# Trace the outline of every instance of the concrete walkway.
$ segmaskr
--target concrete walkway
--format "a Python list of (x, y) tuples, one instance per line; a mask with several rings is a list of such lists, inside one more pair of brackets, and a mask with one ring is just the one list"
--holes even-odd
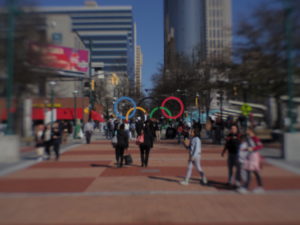
[[(131, 142), (129, 150), (134, 160), (133, 165), (122, 168), (115, 168), (114, 150), (109, 141), (96, 139), (90, 145), (84, 144), (71, 147), (62, 154), (60, 161), (53, 160), (40, 162), (1, 177), (0, 182), (0, 224), (23, 225), (36, 224), (42, 225), (125, 224), (224, 224), (229, 225), (262, 224), (300, 224), (300, 176), (294, 173), (266, 162), (262, 171), (263, 180), (266, 192), (262, 194), (251, 193), (244, 195), (239, 194), (231, 187), (226, 185), (227, 176), (226, 159), (220, 156), (222, 146), (203, 145), (202, 164), (209, 180), (208, 185), (200, 185), (199, 178), (194, 170), (192, 182), (189, 186), (182, 186), (178, 183), (186, 173), (187, 151), (175, 141), (167, 140), (155, 145), (151, 152), (149, 168), (140, 168), (139, 151), (135, 144)], [(251, 189), (256, 185), (253, 178)]]

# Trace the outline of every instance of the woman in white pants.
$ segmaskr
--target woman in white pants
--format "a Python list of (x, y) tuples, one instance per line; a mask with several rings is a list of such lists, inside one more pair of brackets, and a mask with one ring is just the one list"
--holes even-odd
[(191, 176), (192, 172), (193, 166), (194, 165), (199, 173), (200, 176), (203, 184), (207, 184), (207, 179), (203, 170), (202, 169), (200, 162), (201, 158), (201, 148), (200, 131), (197, 129), (191, 131), (191, 138), (190, 143), (188, 143), (184, 142), (184, 145), (188, 148), (189, 152), (189, 156), (188, 165), (186, 176), (184, 180), (179, 183), (183, 185), (187, 185), (189, 184), (189, 180)]

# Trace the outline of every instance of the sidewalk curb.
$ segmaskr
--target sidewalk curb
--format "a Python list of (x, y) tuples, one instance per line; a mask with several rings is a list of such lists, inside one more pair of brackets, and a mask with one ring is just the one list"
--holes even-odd
[[(40, 162), (42, 162), (43, 161), (31, 160), (21, 160), (15, 165), (9, 166), (1, 171), (0, 172), (0, 177), (3, 176), (4, 176), (22, 169), (24, 169)], [(60, 154), (61, 154), (71, 149), (72, 148), (76, 147), (83, 144), (76, 143), (69, 145), (62, 148), (61, 149)]]
[(296, 166), (289, 165), (287, 161), (280, 160), (270, 159), (265, 159), (266, 161), (274, 166), (287, 170), (294, 173), (298, 175), (300, 175), (300, 168), (294, 167)]

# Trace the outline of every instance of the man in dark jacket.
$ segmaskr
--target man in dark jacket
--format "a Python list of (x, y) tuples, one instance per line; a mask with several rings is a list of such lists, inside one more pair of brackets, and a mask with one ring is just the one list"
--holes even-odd
[(228, 158), (227, 162), (228, 166), (228, 182), (229, 184), (233, 184), (233, 178), (232, 180), (233, 171), (233, 167), (237, 168), (236, 169), (235, 180), (235, 185), (240, 186), (241, 177), (240, 174), (240, 164), (238, 159), (239, 153), (240, 140), (240, 136), (237, 125), (232, 125), (231, 128), (230, 132), (227, 137), (225, 145), (221, 155), (222, 155), (222, 158), (227, 150), (228, 152)]
[(140, 148), (141, 164), (142, 167), (147, 167), (148, 165), (149, 154), (151, 149), (152, 147), (153, 149), (153, 145), (154, 137), (153, 130), (151, 126), (150, 121), (146, 121), (145, 126), (143, 130), (141, 135), (144, 135), (144, 142), (140, 144)]
[(121, 124), (119, 129), (117, 131), (117, 138), (116, 151), (116, 155), (117, 165), (118, 167), (122, 167), (123, 165), (124, 153), (125, 149), (127, 149), (129, 145), (129, 139), (128, 134), (129, 133), (125, 132), (125, 128), (124, 124)]

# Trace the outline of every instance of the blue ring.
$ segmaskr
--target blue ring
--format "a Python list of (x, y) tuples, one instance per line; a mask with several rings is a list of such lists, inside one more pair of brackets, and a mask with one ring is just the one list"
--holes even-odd
[(124, 96), (122, 97), (121, 97), (118, 99), (117, 100), (114, 104), (114, 112), (118, 118), (120, 118), (124, 120), (126, 119), (126, 117), (122, 115), (118, 112), (118, 108), (117, 107), (120, 102), (124, 100), (126, 100), (132, 103), (134, 109), (131, 113), (128, 118), (130, 119), (131, 118), (135, 115), (136, 111), (136, 105), (135, 101), (132, 98)]

